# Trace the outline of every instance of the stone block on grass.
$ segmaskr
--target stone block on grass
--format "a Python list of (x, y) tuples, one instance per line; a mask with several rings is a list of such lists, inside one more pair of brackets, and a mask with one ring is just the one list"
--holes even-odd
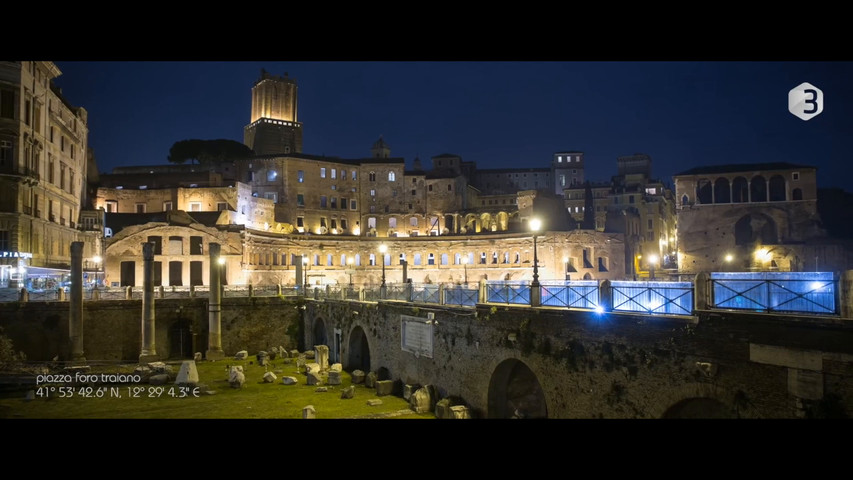
[(382, 396), (391, 395), (393, 391), (394, 382), (390, 380), (384, 380), (380, 381), (376, 381), (375, 385), (376, 391), (376, 396)]

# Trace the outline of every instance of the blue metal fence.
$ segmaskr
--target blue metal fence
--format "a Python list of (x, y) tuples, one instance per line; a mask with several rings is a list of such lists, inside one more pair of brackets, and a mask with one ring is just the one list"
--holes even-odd
[(412, 290), (412, 301), (422, 303), (431, 303), (440, 304), (439, 285), (435, 284), (422, 284), (420, 285), (413, 285)]
[(599, 285), (598, 281), (592, 280), (582, 280), (578, 281), (549, 281), (541, 282), (541, 304), (547, 306), (552, 306), (578, 308), (593, 309), (599, 306)]
[(717, 308), (748, 310), (763, 312), (790, 312), (820, 314), (837, 314), (836, 292), (837, 288), (837, 280), (832, 272), (719, 272), (710, 274), (713, 298), (712, 307)]
[(459, 286), (447, 287), (444, 292), (445, 304), (451, 305), (474, 306), (478, 303), (479, 289), (466, 288)]
[(629, 281), (613, 281), (611, 284), (613, 311), (626, 311), (658, 314), (691, 315), (693, 311), (693, 286), (691, 282), (651, 282)]
[(526, 282), (517, 282), (491, 281), (486, 283), (486, 296), (487, 302), (494, 303), (523, 304), (530, 305), (530, 285)]

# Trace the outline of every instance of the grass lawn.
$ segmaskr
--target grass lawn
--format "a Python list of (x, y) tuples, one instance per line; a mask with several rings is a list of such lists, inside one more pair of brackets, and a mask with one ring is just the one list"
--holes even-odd
[[(62, 397), (59, 388), (72, 386), (65, 384), (42, 384), (41, 395), (30, 401), (25, 401), (23, 393), (15, 392), (14, 397), (0, 398), (0, 418), (43, 419), (301, 419), (303, 406), (314, 405), (317, 419), (374, 418), (420, 419), (435, 418), (433, 414), (416, 414), (410, 409), (407, 401), (400, 397), (392, 396), (377, 397), (374, 389), (355, 384), (354, 399), (341, 399), (341, 391), (352, 383), (350, 373), (342, 372), (342, 385), (326, 385), (328, 392), (316, 392), (316, 386), (307, 386), (305, 375), (297, 373), (295, 363), (286, 363), (281, 359), (272, 360), (269, 370), (274, 372), (278, 378), (275, 383), (264, 383), (262, 378), (266, 369), (251, 362), (228, 359), (214, 362), (197, 362), (200, 383), (216, 394), (200, 393), (198, 398), (170, 383), (159, 387), (135, 383), (94, 385), (93, 396), (84, 397), (80, 386), (75, 386), (72, 397)], [(231, 388), (227, 380), (226, 365), (242, 365), (247, 379), (242, 389)], [(136, 365), (93, 367), (90, 373), (106, 374), (131, 373)], [(282, 385), (282, 376), (297, 377), (298, 385)], [(379, 398), (382, 405), (368, 406), (366, 400)], [(176, 374), (181, 363), (170, 363)], [(188, 394), (185, 398), (179, 398), (182, 393)], [(131, 395), (135, 390), (139, 396)]]

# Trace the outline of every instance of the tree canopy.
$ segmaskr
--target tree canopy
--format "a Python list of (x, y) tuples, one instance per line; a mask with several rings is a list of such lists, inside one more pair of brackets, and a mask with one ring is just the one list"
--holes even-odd
[(170, 149), (167, 159), (172, 163), (182, 164), (189, 160), (201, 164), (215, 164), (255, 155), (252, 149), (237, 141), (225, 139), (208, 140), (189, 139), (175, 142)]

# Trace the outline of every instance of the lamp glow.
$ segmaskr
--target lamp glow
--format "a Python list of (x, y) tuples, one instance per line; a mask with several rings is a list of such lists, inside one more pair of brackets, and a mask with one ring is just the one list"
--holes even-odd
[(95, 256), (93, 259), (94, 262), (97, 263), (101, 263), (102, 259), (103, 258), (99, 256)]
[(531, 230), (535, 232), (540, 230), (542, 224), (541, 220), (537, 218), (534, 218), (530, 220), (529, 225)]
[(217, 260), (217, 263), (220, 265), (224, 265), (226, 263), (226, 259), (225, 258), (220, 256)]
[(734, 258), (732, 254), (727, 254), (724, 259), (725, 259), (726, 262), (730, 262), (733, 261), (733, 257)]

